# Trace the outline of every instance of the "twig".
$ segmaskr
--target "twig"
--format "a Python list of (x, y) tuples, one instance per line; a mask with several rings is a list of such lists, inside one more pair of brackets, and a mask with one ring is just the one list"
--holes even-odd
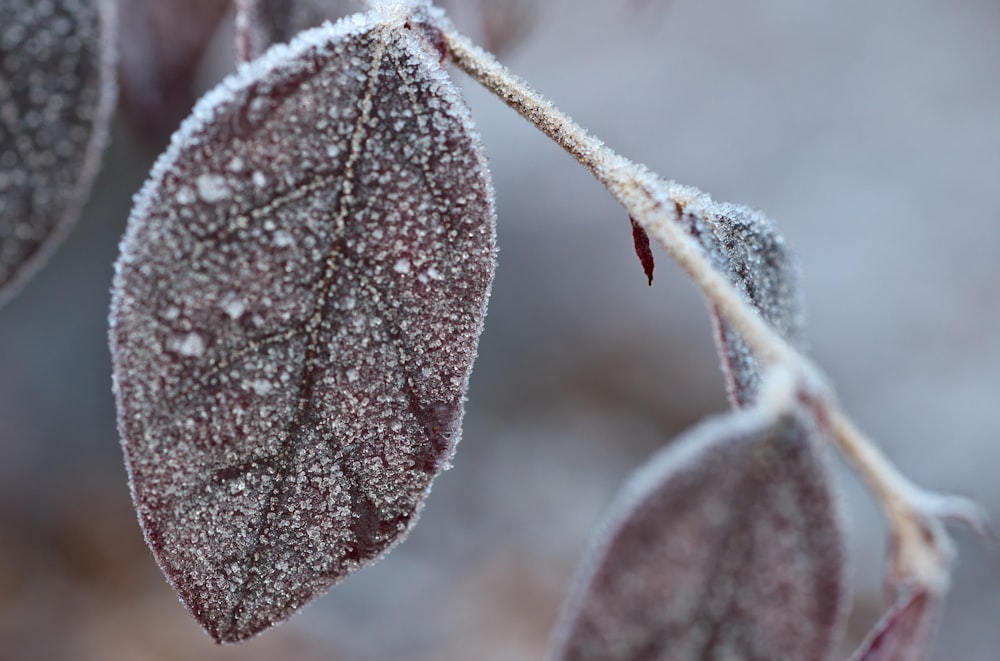
[(981, 529), (986, 518), (978, 507), (965, 499), (928, 493), (905, 478), (885, 456), (842, 412), (833, 394), (812, 362), (795, 350), (766, 322), (722, 273), (715, 270), (703, 250), (681, 226), (678, 209), (705, 195), (696, 189), (664, 181), (644, 167), (618, 155), (504, 67), (494, 57), (457, 32), (447, 19), (439, 19), (436, 26), (442, 31), (453, 62), (570, 153), (599, 180), (637, 222), (667, 250), (765, 365), (781, 365), (796, 375), (802, 396), (823, 428), (866, 483), (883, 508), (892, 537), (891, 575), (896, 584), (917, 583), (942, 593), (947, 587), (953, 548), (940, 520), (945, 517), (963, 520)]

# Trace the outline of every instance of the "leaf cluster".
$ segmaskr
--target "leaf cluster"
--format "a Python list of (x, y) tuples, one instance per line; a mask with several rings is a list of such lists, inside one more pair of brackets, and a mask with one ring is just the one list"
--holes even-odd
[[(464, 399), (483, 324), (496, 261), (494, 192), (479, 136), (445, 65), (454, 54), (455, 32), (442, 10), (423, 2), (385, 2), (364, 13), (305, 30), (321, 13), (312, 3), (236, 0), (238, 71), (202, 98), (176, 132), (137, 196), (115, 269), (110, 335), (121, 440), (138, 518), (154, 557), (192, 615), (217, 641), (239, 641), (269, 628), (402, 541), (415, 522), (435, 476), (448, 466), (459, 441)], [(552, 639), (553, 659), (827, 659), (840, 639), (847, 599), (841, 518), (821, 449), (828, 430), (802, 385), (768, 363), (737, 321), (712, 304), (719, 354), (734, 410), (697, 426), (649, 459), (625, 484), (584, 558)], [(78, 213), (95, 172), (114, 100), (111, 4), (95, 0), (7, 1), (0, 5), (0, 292), (11, 292), (40, 261)], [(805, 335), (796, 259), (771, 221), (764, 214), (653, 178), (653, 187), (672, 201), (672, 226), (693, 241), (700, 259), (784, 342), (801, 349)], [(941, 596), (923, 585), (908, 586), (853, 658), (860, 661), (920, 659), (925, 651)], [(503, 9), (482, 0), (487, 40), (500, 45), (522, 33), (524, 5)], [(183, 88), (204, 38), (196, 38), (172, 62), (152, 71)], [(632, 213), (632, 234), (648, 283), (654, 272), (647, 217)], [(125, 100), (145, 98), (125, 66), (120, 73)], [(205, 32), (222, 18), (221, 4), (201, 7)], [(561, 131), (553, 108), (548, 130)]]

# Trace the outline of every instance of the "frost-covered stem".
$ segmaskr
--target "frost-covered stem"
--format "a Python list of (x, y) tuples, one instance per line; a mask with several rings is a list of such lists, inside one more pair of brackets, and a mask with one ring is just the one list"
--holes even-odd
[[(437, 24), (443, 33), (452, 61), (570, 153), (577, 161), (589, 170), (649, 234), (656, 238), (699, 287), (711, 303), (765, 364), (787, 366), (812, 388), (818, 373), (809, 362), (772, 329), (723, 274), (713, 267), (704, 251), (679, 223), (679, 207), (683, 207), (692, 191), (661, 180), (646, 168), (615, 153), (487, 53), (461, 34), (445, 19)], [(940, 591), (945, 590), (953, 547), (939, 518), (953, 516), (981, 526), (981, 518), (975, 506), (961, 499), (939, 496), (925, 492), (902, 475), (878, 448), (840, 410), (832, 394), (820, 392), (823, 425), (881, 503), (893, 536), (892, 573), (896, 581), (916, 582)]]
[[(896, 585), (916, 582), (942, 595), (948, 588), (950, 569), (954, 553), (953, 545), (938, 517), (953, 515), (948, 510), (954, 510), (954, 517), (961, 510), (972, 511), (976, 506), (958, 499), (936, 495), (920, 489), (901, 473), (855, 425), (839, 408), (829, 407), (822, 421), (827, 429), (837, 441), (840, 451), (866, 483), (880, 502), (891, 530), (890, 569), (891, 582)], [(977, 513), (970, 518), (978, 519), (982, 516)]]
[(561, 146), (593, 174), (641, 225), (658, 240), (731, 324), (738, 329), (747, 343), (761, 359), (768, 363), (785, 362), (801, 363), (794, 351), (757, 313), (725, 277), (712, 266), (700, 246), (680, 227), (677, 204), (685, 202), (672, 194), (670, 183), (659, 179), (647, 169), (617, 154), (511, 73), (490, 55), (448, 26), (441, 26), (453, 61)]

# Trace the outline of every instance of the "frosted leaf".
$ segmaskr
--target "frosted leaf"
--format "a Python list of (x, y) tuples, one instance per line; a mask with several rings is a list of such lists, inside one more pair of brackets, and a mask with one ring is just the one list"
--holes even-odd
[(827, 658), (839, 634), (845, 598), (843, 539), (827, 473), (808, 424), (791, 414), (775, 420), (762, 411), (751, 409), (728, 414), (700, 425), (657, 454), (632, 477), (614, 505), (577, 574), (555, 633), (553, 659), (606, 661), (736, 659), (755, 661)]
[[(302, 33), (288, 46), (275, 46), (207, 95), (177, 133), (136, 200), (116, 267), (111, 334), (119, 426), (139, 518), (156, 559), (190, 611), (217, 640), (244, 639), (279, 621), (360, 566), (372, 562), (408, 532), (436, 474), (447, 465), (459, 437), (462, 407), (494, 268), (495, 239), (493, 195), (486, 164), (465, 106), (444, 71), (418, 17), (386, 9)], [(177, 192), (212, 176), (210, 190), (227, 192), (178, 203)], [(442, 279), (417, 279), (432, 264)]]
[(190, 111), (195, 99), (195, 78), (205, 50), (229, 9), (230, 0), (120, 0), (119, 5), (121, 15), (119, 77), (124, 114), (130, 125), (144, 138), (157, 143), (166, 140)]
[(851, 661), (921, 661), (929, 657), (929, 648), (939, 608), (938, 598), (924, 590), (915, 589), (902, 594), (875, 627), (860, 647), (851, 657)]
[(5, 0), (0, 3), (0, 302), (41, 264), (78, 216), (96, 175), (114, 100), (112, 53), (112, 4), (97, 0)]
[[(799, 268), (794, 256), (770, 219), (759, 212), (743, 206), (714, 202), (702, 193), (688, 204), (677, 206), (681, 222), (706, 251), (717, 269), (724, 273), (773, 328), (791, 344), (800, 346), (804, 336), (803, 302), (799, 284)], [(754, 403), (761, 381), (761, 370), (759, 362), (736, 331), (734, 331), (713, 308), (713, 318), (718, 349), (727, 383), (727, 391), (733, 405), (743, 407)]]

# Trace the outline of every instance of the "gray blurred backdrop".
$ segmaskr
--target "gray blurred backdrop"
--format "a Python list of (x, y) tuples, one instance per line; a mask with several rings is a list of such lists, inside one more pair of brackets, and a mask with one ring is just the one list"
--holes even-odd
[[(358, 573), (289, 622), (239, 647), (216, 647), (182, 609), (145, 548), (131, 508), (114, 422), (106, 328), (111, 268), (131, 202), (155, 155), (118, 125), (84, 217), (50, 263), (0, 314), (0, 660), (136, 661), (178, 659), (508, 660), (539, 658), (574, 563), (596, 521), (628, 472), (682, 429), (726, 406), (703, 303), (662, 252), (651, 289), (632, 251), (628, 219), (597, 183), (514, 113), (459, 75), (490, 155), (498, 195), (500, 264), (454, 468), (440, 477), (411, 537), (378, 565)], [(829, 372), (847, 409), (909, 475), (927, 487), (972, 495), (1000, 514), (1000, 203), (1000, 2), (727, 0), (555, 1), (537, 5), (532, 33), (502, 59), (610, 145), (662, 174), (727, 200), (760, 208), (776, 220), (803, 262), (812, 353)], [(1000, 654), (1000, 554), (958, 529), (959, 562), (934, 658), (995, 661)], [(853, 476), (833, 457), (846, 506), (856, 598), (844, 654), (878, 616), (883, 600), (884, 528), (877, 509)], [(230, 34), (224, 33), (200, 76), (207, 87), (231, 66)]]

